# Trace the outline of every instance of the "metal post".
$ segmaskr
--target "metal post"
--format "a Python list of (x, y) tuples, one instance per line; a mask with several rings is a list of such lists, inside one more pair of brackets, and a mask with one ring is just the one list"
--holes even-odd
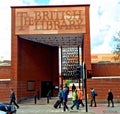
[(35, 104), (37, 103), (36, 94), (34, 98)]
[[(79, 50), (80, 52), (79, 47), (78, 45), (78, 65), (80, 68), (80, 59), (79, 54), (80, 56)], [(78, 80), (79, 82), (79, 90), (80, 88), (80, 77), (81, 77), (80, 75)], [(83, 74), (78, 74), (81, 75)], [(81, 72), (80, 70), (79, 72)], [(80, 69), (81, 71), (81, 68)]]
[(88, 112), (88, 111), (87, 98), (87, 90), (86, 77), (86, 65), (84, 65), (84, 73), (85, 71), (84, 76), (85, 74), (84, 78), (84, 82), (85, 94), (85, 100), (86, 108), (86, 112)]
[(40, 99), (40, 95), (38, 90), (37, 93), (38, 101)]
[(49, 96), (47, 96), (47, 104), (49, 104)]

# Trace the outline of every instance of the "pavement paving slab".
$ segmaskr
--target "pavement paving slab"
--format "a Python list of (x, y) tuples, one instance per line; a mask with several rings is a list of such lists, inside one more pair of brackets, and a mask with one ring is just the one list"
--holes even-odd
[[(49, 100), (51, 101), (49, 102), (51, 103), (47, 104), (46, 99), (42, 99), (39, 101), (37, 101), (37, 104), (34, 104), (34, 101), (28, 102), (28, 101), (25, 103), (21, 103), (19, 104), (20, 108), (17, 110), (17, 114), (62, 114), (64, 113), (69, 114), (67, 113), (72, 114), (120, 114), (120, 103), (115, 103), (115, 107), (107, 107), (107, 104), (101, 103), (99, 104), (98, 102), (97, 107), (89, 107), (89, 102), (88, 105), (88, 112), (86, 112), (86, 107), (80, 107), (80, 109), (78, 110), (76, 110), (75, 106), (73, 110), (65, 111), (67, 112), (62, 112), (63, 110), (63, 108), (59, 108), (55, 109), (53, 106), (53, 103), (54, 105), (56, 99)], [(68, 107), (70, 107), (72, 105), (71, 102), (68, 102)]]
[(75, 110), (70, 110), (65, 112), (61, 112), (64, 110), (61, 108), (56, 109), (51, 105), (24, 105), (20, 104), (19, 106), (21, 107), (17, 110), (17, 114), (60, 114), (65, 113), (78, 114), (76, 113), (85, 114), (95, 114), (92, 112), (87, 113), (89, 112), (85, 112), (84, 108), (79, 110), (73, 109)]

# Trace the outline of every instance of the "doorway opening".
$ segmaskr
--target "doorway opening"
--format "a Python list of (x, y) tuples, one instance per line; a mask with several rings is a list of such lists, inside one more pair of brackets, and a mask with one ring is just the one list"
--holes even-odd
[(41, 97), (47, 97), (48, 92), (52, 91), (51, 92), (51, 96), (53, 96), (53, 83), (50, 81), (42, 81), (41, 84)]

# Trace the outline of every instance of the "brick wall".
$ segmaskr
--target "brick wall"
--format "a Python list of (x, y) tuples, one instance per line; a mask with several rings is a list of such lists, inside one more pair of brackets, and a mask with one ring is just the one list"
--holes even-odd
[(108, 89), (112, 89), (113, 93), (114, 93), (114, 97), (116, 100), (117, 101), (120, 97), (120, 90), (117, 88), (120, 88), (120, 77), (119, 79), (120, 73), (120, 63), (108, 63), (104, 64), (92, 64), (92, 70), (93, 76), (96, 78), (91, 77), (93, 78), (87, 79), (87, 90), (89, 98), (90, 98), (90, 88), (94, 88), (97, 92), (98, 94), (97, 99), (104, 99), (103, 102), (107, 102), (106, 97), (107, 99), (107, 95)]
[(96, 63), (92, 64), (92, 72), (93, 76), (97, 77), (100, 76), (120, 76), (120, 63), (97, 63), (95, 64)]
[(10, 76), (11, 70), (11, 66), (0, 66), (0, 79), (4, 78), (2, 79), (11, 78)]
[[(53, 83), (53, 85), (58, 85), (59, 80), (58, 79), (58, 48), (56, 47), (47, 46), (39, 43), (37, 43), (19, 38), (19, 49), (18, 54), (19, 52), (18, 70), (18, 97), (19, 99), (27, 97), (30, 97), (35, 95), (37, 91), (42, 92), (41, 89), (41, 82), (44, 81), (49, 81)], [(35, 82), (35, 89), (32, 91), (28, 91), (27, 88), (27, 82), (30, 80)]]
[(107, 97), (108, 89), (111, 89), (114, 95), (114, 99), (116, 100), (120, 99), (120, 89), (117, 88), (120, 88), (120, 79), (87, 79), (87, 88), (88, 98), (90, 99), (91, 94), (90, 93), (90, 88), (93, 88), (97, 91), (98, 95), (97, 97), (96, 97), (99, 102), (100, 98), (102, 101), (103, 102), (107, 102)]
[(9, 81), (4, 80), (2, 81), (1, 79), (11, 79), (12, 81), (11, 76), (11, 66), (0, 66), (0, 100), (1, 102), (4, 101), (8, 101), (9, 99), (10, 92), (10, 88), (9, 88), (11, 84), (11, 81), (7, 80)]

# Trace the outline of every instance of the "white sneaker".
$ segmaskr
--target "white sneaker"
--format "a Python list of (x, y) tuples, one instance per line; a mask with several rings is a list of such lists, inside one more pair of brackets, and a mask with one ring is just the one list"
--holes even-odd
[(66, 109), (67, 113), (69, 110), (70, 109)]

